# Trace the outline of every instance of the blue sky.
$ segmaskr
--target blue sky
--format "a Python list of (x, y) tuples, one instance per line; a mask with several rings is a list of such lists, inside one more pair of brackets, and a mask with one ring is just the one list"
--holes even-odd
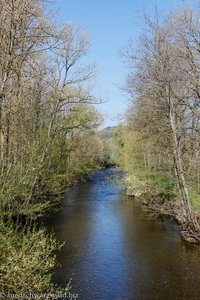
[(120, 88), (124, 84), (126, 77), (128, 71), (124, 65), (120, 56), (120, 51), (127, 46), (129, 40), (132, 39), (137, 43), (142, 26), (144, 12), (149, 13), (153, 12), (155, 7), (165, 13), (182, 6), (191, 6), (192, 0), (130, 0), (56, 0), (54, 6), (58, 9), (57, 18), (60, 22), (68, 22), (80, 25), (82, 29), (88, 32), (91, 37), (91, 45), (89, 53), (85, 61), (89, 64), (95, 63), (97, 67), (97, 88), (99, 95), (109, 101), (103, 104), (98, 105), (98, 109), (105, 114), (104, 127), (116, 125), (120, 116), (122, 116), (127, 106), (128, 99), (122, 92)]

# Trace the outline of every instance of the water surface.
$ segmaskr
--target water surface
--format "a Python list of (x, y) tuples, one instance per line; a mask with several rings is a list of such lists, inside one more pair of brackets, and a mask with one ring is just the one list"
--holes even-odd
[(85, 182), (80, 183), (70, 189), (62, 203), (62, 208), (42, 221), (49, 229), (54, 231), (59, 241), (66, 243), (57, 255), (57, 259), (61, 266), (55, 270), (54, 281), (64, 286), (69, 279), (73, 278), (73, 292), (78, 293), (81, 300), (125, 300), (169, 300), (200, 299), (200, 249), (182, 242), (177, 224), (173, 221), (149, 217), (140, 204), (134, 200), (123, 195), (122, 188), (114, 181), (109, 179), (119, 175), (118, 169), (111, 168), (97, 173), (94, 176), (87, 178)]

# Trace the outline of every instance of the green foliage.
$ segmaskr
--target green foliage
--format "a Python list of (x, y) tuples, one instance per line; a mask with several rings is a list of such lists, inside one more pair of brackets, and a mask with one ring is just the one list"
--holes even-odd
[[(52, 196), (58, 194), (69, 186), (75, 181), (92, 172), (100, 168), (105, 162), (105, 150), (100, 138), (95, 131), (100, 119), (99, 115), (93, 107), (88, 105), (78, 104), (73, 106), (72, 110), (64, 116), (58, 118), (56, 122), (55, 135), (48, 148), (48, 152), (42, 165), (40, 165), (40, 160), (45, 147), (47, 136), (47, 132), (45, 128), (41, 128), (38, 132), (32, 144), (30, 144), (30, 150), (24, 155), (24, 159), (11, 166), (2, 182), (2, 187), (0, 190), (1, 210), (8, 213), (18, 214), (35, 215), (39, 214), (52, 205), (53, 200), (57, 201), (57, 197)], [(26, 202), (35, 176), (39, 171), (40, 175), (33, 197), (30, 203)]]
[(164, 199), (174, 199), (177, 195), (177, 188), (175, 176), (171, 171), (171, 159), (166, 154), (166, 156), (161, 153), (162, 149), (160, 144), (156, 142), (153, 136), (146, 136), (145, 132), (139, 130), (135, 130), (128, 124), (114, 129), (113, 135), (113, 139), (116, 146), (117, 155), (116, 156), (118, 164), (126, 170), (126, 182), (128, 194), (135, 194), (141, 199), (149, 200), (153, 197), (156, 197)]
[(200, 194), (195, 188), (191, 188), (190, 187), (189, 192), (192, 202), (194, 209), (198, 211), (199, 213), (200, 209)]
[(149, 200), (153, 197), (157, 196), (158, 198), (173, 199), (177, 196), (178, 193), (176, 183), (169, 178), (163, 175), (159, 174), (148, 173), (144, 171), (139, 170), (135, 170), (135, 171), (134, 175), (128, 175), (127, 178), (127, 182), (130, 189), (133, 188), (140, 197), (142, 199)]
[(157, 174), (156, 175), (150, 174), (152, 175), (148, 175), (147, 174), (145, 183), (151, 188), (149, 189), (154, 189), (157, 194), (164, 197), (168, 198), (168, 199), (176, 197), (177, 193), (177, 188), (175, 183), (173, 182), (168, 178)]
[[(0, 291), (6, 294), (4, 300), (9, 299), (8, 293), (13, 294), (25, 294), (29, 292), (38, 295), (38, 299), (43, 299), (39, 295), (43, 293), (57, 293), (62, 290), (52, 284), (50, 271), (56, 266), (55, 253), (61, 246), (56, 241), (53, 235), (49, 235), (44, 228), (36, 228), (36, 226), (30, 223), (24, 226), (19, 222), (14, 222), (10, 220), (3, 221), (1, 217), (0, 222)], [(65, 289), (69, 291), (69, 284)], [(51, 297), (47, 297), (44, 299), (51, 299)]]
[(123, 163), (122, 164), (123, 159), (123, 155), (122, 154), (124, 146), (123, 134), (124, 132), (124, 125), (120, 124), (119, 125), (112, 128), (111, 127), (110, 137), (111, 135), (110, 147), (112, 154), (112, 159), (115, 165), (121, 166)]

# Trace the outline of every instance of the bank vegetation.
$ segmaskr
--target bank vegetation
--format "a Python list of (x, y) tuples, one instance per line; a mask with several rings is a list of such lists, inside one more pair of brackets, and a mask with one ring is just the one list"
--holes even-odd
[(52, 286), (50, 272), (56, 263), (54, 255), (58, 246), (53, 236), (49, 236), (44, 229), (37, 229), (27, 221), (20, 225), (21, 219), (35, 218), (46, 210), (54, 205), (58, 195), (78, 179), (102, 166), (104, 159), (103, 146), (97, 130), (102, 118), (97, 111), (94, 105), (100, 102), (93, 94), (95, 71), (94, 66), (85, 65), (81, 59), (87, 54), (89, 46), (88, 34), (78, 27), (67, 23), (60, 25), (56, 23), (52, 13), (47, 8), (45, 1), (25, 0), (1, 0), (0, 5), (0, 222), (1, 226), (0, 235), (0, 290), (4, 292), (5, 300), (8, 293), (33, 292), (51, 292), (56, 287)]
[(200, 22), (199, 15), (191, 9), (184, 9), (176, 12), (164, 19), (157, 15), (154, 19), (146, 17), (146, 25), (145, 32), (141, 35), (139, 45), (137, 49), (131, 42), (124, 52), (123, 57), (129, 68), (129, 73), (125, 90), (130, 95), (130, 103), (126, 116), (126, 124), (120, 126), (115, 136), (118, 147), (118, 159), (127, 171), (127, 181), (129, 193), (140, 197), (146, 205), (155, 207), (163, 213), (174, 215), (182, 225), (182, 236), (192, 242), (200, 242)]

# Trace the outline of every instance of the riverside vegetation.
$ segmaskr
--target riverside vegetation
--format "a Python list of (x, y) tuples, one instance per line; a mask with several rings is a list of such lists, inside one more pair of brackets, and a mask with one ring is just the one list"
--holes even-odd
[[(46, 233), (45, 229), (41, 228), (37, 229), (29, 220), (35, 218), (54, 205), (58, 195), (77, 179), (101, 167), (105, 163), (104, 146), (97, 131), (102, 118), (92, 105), (101, 102), (92, 93), (94, 70), (94, 66), (84, 66), (81, 62), (81, 58), (87, 54), (89, 42), (88, 35), (78, 27), (69, 24), (57, 25), (43, 2), (31, 0), (2, 0), (0, 4), (0, 150), (0, 278), (0, 291), (4, 293), (4, 299), (9, 298), (8, 293), (19, 294), (24, 292), (39, 293), (61, 292), (60, 288), (52, 285), (50, 271), (56, 266), (55, 251), (60, 247), (53, 236)], [(37, 294), (38, 300), (44, 296)], [(69, 285), (65, 288), (69, 291)]]
[(141, 35), (139, 46), (136, 50), (131, 43), (123, 53), (123, 57), (130, 69), (125, 90), (130, 94), (130, 103), (126, 116), (126, 124), (121, 124), (113, 133), (118, 163), (123, 166), (127, 173), (126, 181), (128, 194), (136, 195), (148, 206), (162, 213), (175, 216), (182, 226), (182, 237), (191, 242), (200, 243), (200, 92), (200, 22), (199, 15), (189, 8), (173, 13), (164, 20), (157, 15), (155, 21), (147, 17), (145, 33)]

